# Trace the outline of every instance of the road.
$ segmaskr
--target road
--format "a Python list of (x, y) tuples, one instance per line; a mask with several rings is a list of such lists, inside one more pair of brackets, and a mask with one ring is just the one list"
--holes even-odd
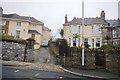
[(2, 71), (3, 69), (2, 73), (2, 77), (3, 79), (1, 80), (93, 80), (93, 79), (82, 77), (76, 76), (68, 73), (64, 73), (52, 72), (46, 71), (32, 70), (18, 69), (10, 67), (7, 67), (3, 66)]

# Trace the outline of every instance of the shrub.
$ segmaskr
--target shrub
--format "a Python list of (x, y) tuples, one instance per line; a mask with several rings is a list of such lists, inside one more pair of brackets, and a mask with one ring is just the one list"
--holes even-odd
[(14, 38), (14, 36), (11, 36), (7, 34), (0, 34), (0, 40), (10, 42), (20, 43), (25, 44), (26, 42), (27, 41), (19, 38)]
[(0, 34), (0, 40), (3, 40), (14, 39), (14, 37), (6, 34)]

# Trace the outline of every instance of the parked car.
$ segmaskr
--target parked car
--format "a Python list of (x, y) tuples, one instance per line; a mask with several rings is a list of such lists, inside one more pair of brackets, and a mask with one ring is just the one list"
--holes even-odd
[(41, 45), (43, 47), (47, 47), (48, 45), (48, 41), (43, 41)]

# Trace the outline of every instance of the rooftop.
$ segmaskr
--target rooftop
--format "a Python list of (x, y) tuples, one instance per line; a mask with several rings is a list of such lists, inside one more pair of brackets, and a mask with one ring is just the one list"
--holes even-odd
[(120, 20), (118, 19), (112, 19), (108, 20), (105, 20), (111, 25), (109, 26), (114, 26), (112, 27), (116, 26), (120, 26)]
[[(97, 18), (84, 18), (84, 23), (85, 25), (92, 24), (100, 24), (98, 23), (103, 24), (108, 24), (106, 21), (106, 20), (96, 17)], [(64, 25), (79, 24), (82, 25), (82, 18), (78, 18), (74, 17), (73, 20), (72, 20), (67, 23), (63, 24)]]
[(45, 31), (50, 31), (52, 30), (44, 26), (43, 29)]
[(24, 21), (28, 21), (32, 23), (39, 24), (44, 24), (44, 23), (38, 20), (33, 17), (23, 16), (21, 16), (17, 14), (2, 14), (3, 19), (4, 18), (15, 19)]

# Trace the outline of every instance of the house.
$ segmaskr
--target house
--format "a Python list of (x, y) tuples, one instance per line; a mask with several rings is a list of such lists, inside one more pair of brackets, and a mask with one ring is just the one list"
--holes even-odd
[(106, 26), (107, 33), (108, 38), (109, 36), (108, 43), (109, 44), (114, 45), (118, 44), (119, 46), (120, 42), (120, 0), (118, 3), (118, 19), (112, 19), (106, 20), (108, 23), (109, 24), (107, 28)]
[[(2, 14), (2, 19), (1, 23), (2, 27), (0, 30), (0, 33), (4, 33), (15, 37), (15, 38), (19, 38), (23, 39), (27, 40), (25, 39), (31, 38), (35, 40), (39, 45), (39, 46), (36, 47), (39, 48), (43, 39), (41, 38), (51, 38), (49, 37), (50, 33), (51, 29), (50, 31), (47, 27), (44, 27), (44, 23), (38, 20), (33, 17), (23, 16), (21, 16), (17, 14)], [(45, 34), (46, 32), (47, 36)]]
[(114, 19), (112, 20), (105, 20), (109, 23), (109, 27), (108, 25), (107, 30), (108, 34), (106, 34), (110, 37), (108, 45), (109, 44), (115, 45), (113, 44), (117, 45), (115, 44), (120, 44), (120, 20), (118, 19)]
[(25, 40), (28, 38), (32, 38), (33, 39), (38, 43), (39, 43), (40, 46), (41, 44), (42, 32), (42, 28), (44, 25), (44, 23), (39, 21), (33, 17), (21, 16), (17, 14), (2, 14), (2, 26), (3, 24), (2, 29), (0, 32), (13, 36), (16, 38), (26, 39)]
[[(108, 24), (105, 19), (105, 13), (106, 12), (102, 11), (100, 17), (98, 18), (99, 17), (93, 18), (84, 18), (84, 44), (87, 45), (89, 44), (90, 46), (90, 48), (98, 48), (102, 46), (103, 44), (103, 36), (102, 31), (103, 33), (102, 27), (106, 27)], [(73, 20), (72, 20), (68, 22), (67, 18), (67, 14), (65, 17), (65, 23), (63, 24), (64, 36), (63, 35), (64, 39), (68, 40), (67, 41), (69, 46), (71, 47), (75, 46), (78, 47), (82, 45), (82, 18), (78, 18), (74, 17)]]
[(42, 37), (42, 46), (47, 46), (48, 44), (48, 42), (51, 38), (51, 29), (48, 28), (44, 26), (42, 29), (43, 32)]

